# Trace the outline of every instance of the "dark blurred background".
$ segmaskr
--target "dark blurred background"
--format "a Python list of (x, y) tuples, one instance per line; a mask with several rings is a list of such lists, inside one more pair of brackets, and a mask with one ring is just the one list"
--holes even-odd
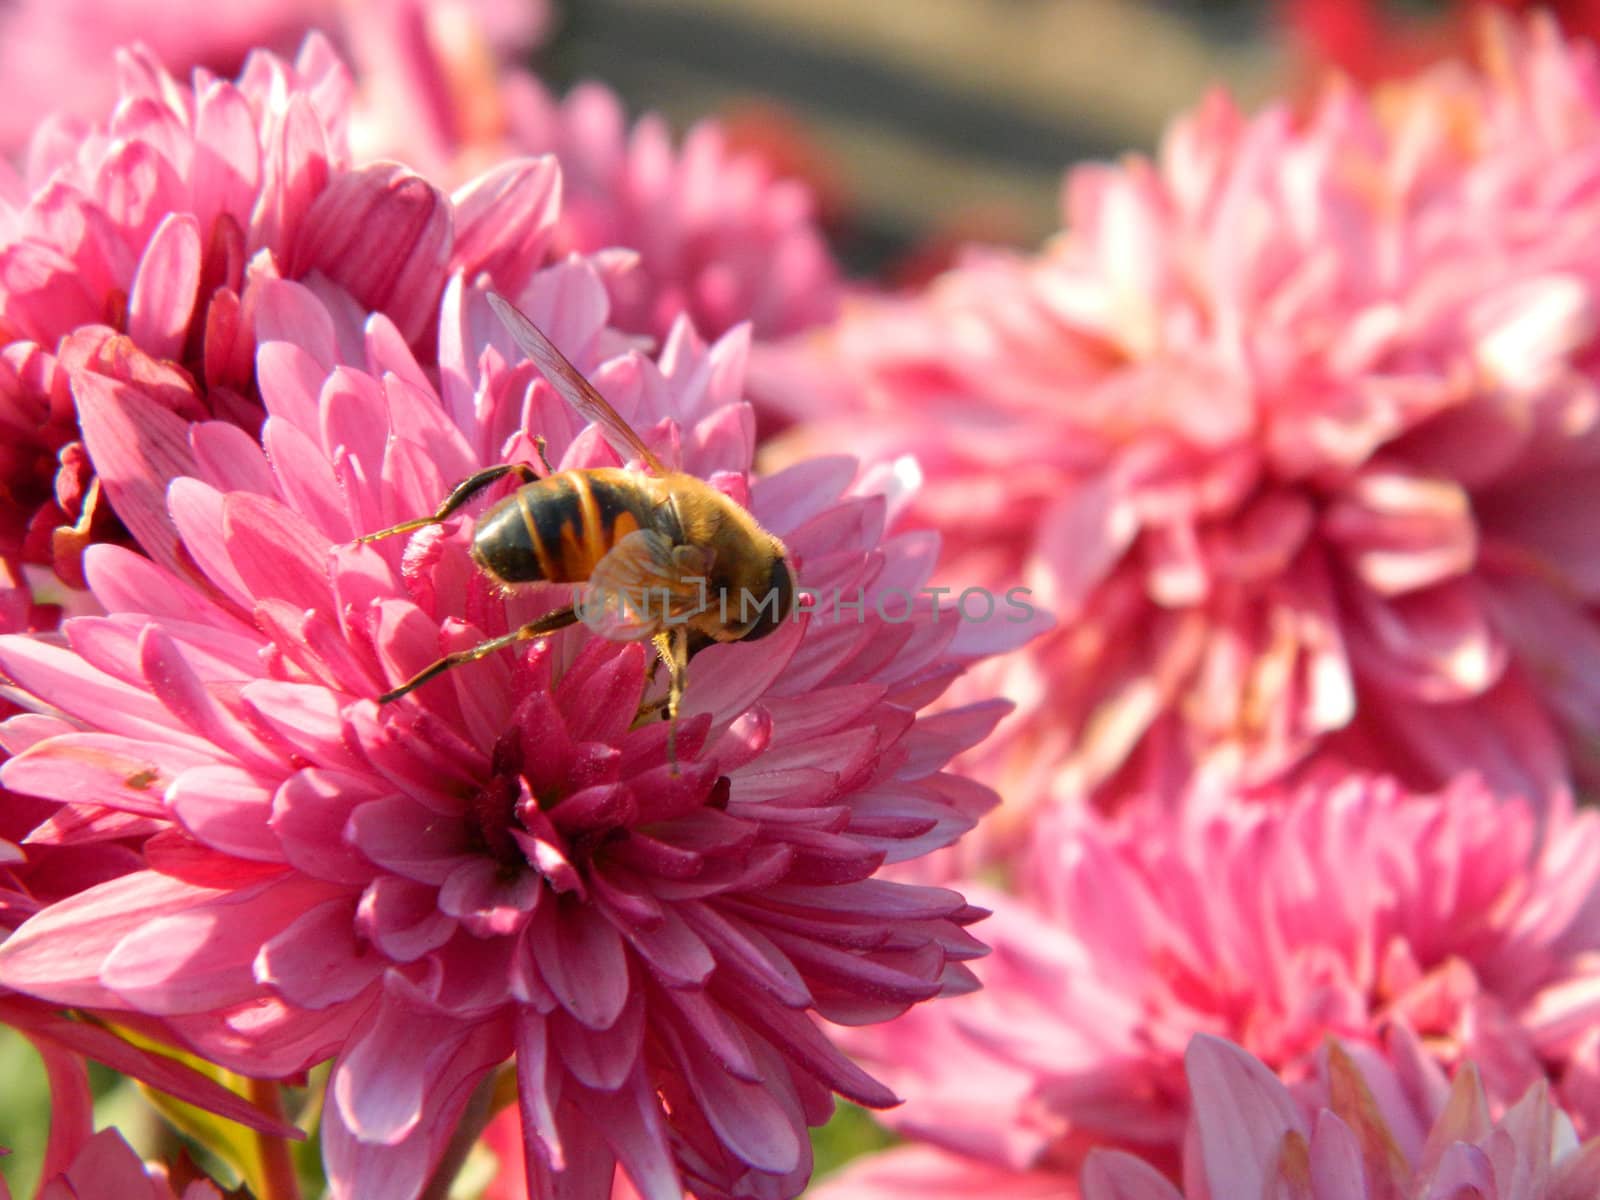
[(1054, 227), (1061, 169), (1070, 162), (1153, 148), (1162, 125), (1219, 81), (1250, 105), (1284, 86), (1293, 73), (1268, 0), (1203, 3), (1149, 0), (565, 0), (557, 3), (557, 24), (535, 65), (558, 88), (595, 77), (618, 89), (633, 111), (659, 109), (680, 129), (710, 113), (730, 121), (736, 136), (781, 157), (818, 184), (831, 232), (852, 271), (916, 268), (906, 255), (929, 254), (945, 243), (974, 238), (1032, 244)]

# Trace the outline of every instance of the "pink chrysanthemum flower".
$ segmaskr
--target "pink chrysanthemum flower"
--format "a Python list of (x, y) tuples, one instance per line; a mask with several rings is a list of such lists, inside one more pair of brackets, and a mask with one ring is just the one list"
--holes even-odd
[(1546, 1076), (1585, 1133), (1600, 1130), (1600, 816), (1553, 801), (1543, 831), (1527, 805), (1501, 800), (1467, 779), (1431, 797), (1412, 795), (1388, 781), (1346, 777), (1257, 804), (1193, 795), (1178, 815), (1150, 802), (1110, 820), (1060, 805), (1040, 817), (1018, 898), (970, 893), (996, 910), (984, 932), (994, 951), (980, 970), (984, 991), (854, 1036), (863, 1058), (909, 1100), (891, 1119), (899, 1130), (998, 1168), (1068, 1170), (1095, 1144), (1137, 1146), (1173, 1164), (1190, 1106), (1181, 1063), (1185, 1045), (1199, 1031), (1235, 1039), (1292, 1083), (1306, 1076), (1326, 1035), (1375, 1045), (1385, 1023), (1404, 1021), (1446, 1065), (1473, 1059), (1495, 1104), (1504, 1106)]
[(290, 281), (264, 284), (255, 320), (265, 424), (260, 447), (227, 422), (186, 422), (130, 384), (112, 383), (81, 411), (120, 514), (150, 557), (102, 544), (85, 555), (88, 582), (109, 615), (64, 621), (60, 639), (0, 639), (0, 665), (19, 690), (50, 705), (59, 730), (6, 763), (0, 783), (62, 803), (135, 813), (165, 826), (144, 844), (148, 868), (50, 905), (0, 947), (0, 981), (62, 1005), (153, 1015), (204, 1056), (259, 1076), (283, 1076), (335, 1055), (322, 1136), (335, 1196), (411, 1197), (422, 1187), (474, 1085), (514, 1053), (534, 1195), (603, 1196), (618, 1160), (645, 1198), (793, 1195), (810, 1172), (805, 1126), (826, 1118), (833, 1091), (879, 1106), (893, 1097), (835, 1050), (813, 1021), (875, 1022), (970, 981), (972, 909), (956, 893), (875, 879), (878, 867), (949, 844), (994, 797), (940, 767), (985, 734), (1006, 706), (997, 701), (920, 720), (917, 715), (974, 657), (1010, 634), (921, 606), (880, 619), (871, 599), (886, 588), (917, 589), (936, 550), (926, 535), (883, 536), (896, 476), (852, 489), (853, 461), (826, 459), (750, 482), (751, 414), (738, 397), (746, 340), (734, 333), (708, 349), (680, 325), (657, 363), (608, 349), (604, 283), (576, 260), (511, 293), (660, 451), (741, 501), (785, 545), (818, 606), (759, 642), (716, 645), (692, 659), (672, 767), (665, 722), (635, 719), (667, 687), (645, 647), (572, 630), (459, 669), (388, 706), (371, 699), (439, 657), (570, 602), (564, 586), (505, 595), (471, 564), (466, 522), (366, 546), (351, 539), (431, 510), (453, 483), (487, 463), (536, 460), (535, 431), (562, 468), (617, 465), (617, 456), (518, 357), (479, 291), (456, 278), (440, 308), (437, 386), (384, 314), (367, 318)]
[(1092, 1155), (1081, 1178), (1083, 1200), (1230, 1200), (1235, 1197), (1279, 1196), (1315, 1200), (1391, 1197), (1395, 1200), (1471, 1197), (1487, 1200), (1587, 1200), (1600, 1192), (1600, 1138), (1580, 1144), (1572, 1123), (1541, 1081), (1533, 1083), (1513, 1106), (1497, 1117), (1473, 1065), (1463, 1066), (1451, 1084), (1412, 1046), (1403, 1047), (1394, 1065), (1330, 1045), (1317, 1083), (1297, 1099), (1263, 1063), (1234, 1044), (1200, 1035), (1185, 1057), (1195, 1116), (1185, 1156), (1183, 1190), (1145, 1163), (1117, 1151)]
[[(1065, 229), (1038, 257), (980, 254), (915, 299), (852, 309), (817, 354), (819, 371), (859, 410), (807, 436), (882, 453), (915, 453), (929, 477), (913, 514), (947, 536), (949, 582), (1030, 586), (1059, 626), (1013, 667), (1015, 771), (1049, 770), (1001, 792), (1114, 798), (1186, 778), (1196, 764), (1267, 779), (1337, 738), (1342, 750), (1427, 788), (1468, 767), (1533, 796), (1568, 779), (1563, 740), (1582, 780), (1600, 777), (1592, 731), (1600, 721), (1600, 580), (1593, 531), (1600, 433), (1594, 338), (1600, 306), (1600, 76), (1593, 47), (1562, 44), (1548, 22), (1501, 29), (1491, 73), (1442, 70), (1388, 101), (1333, 89), (1301, 123), (1283, 106), (1248, 119), (1219, 95), (1172, 129), (1157, 161), (1074, 169), (1065, 183)], [(797, 404), (816, 394), (817, 380), (796, 375)]]
[[(84, 545), (116, 533), (79, 436), (72, 376), (90, 371), (139, 381), (171, 409), (191, 418), (218, 412), (257, 425), (261, 415), (251, 402), (249, 318), (241, 301), (252, 254), (265, 249), (267, 263), (288, 258), (290, 242), (332, 173), (346, 166), (342, 128), (350, 87), (348, 75), (315, 38), (293, 67), (268, 54), (255, 55), (237, 84), (199, 74), (193, 89), (179, 86), (144, 52), (123, 53), (120, 62), (120, 102), (110, 122), (94, 128), (59, 118), (35, 135), (24, 178), (12, 179), (0, 203), (0, 338), (9, 343), (0, 357), (0, 426), (6, 431), (0, 511), (0, 557), (52, 565), (70, 584), (82, 586), (79, 558)], [(203, 401), (193, 395), (196, 379), (217, 390)]]
[(324, 41), (313, 35), (293, 66), (267, 53), (254, 54), (234, 83), (197, 71), (192, 86), (178, 84), (143, 51), (122, 54), (120, 103), (103, 127), (57, 121), (39, 132), (30, 151), (27, 177), (0, 199), (0, 338), (0, 427), (6, 434), (0, 465), (0, 558), (50, 564), (66, 582), (80, 587), (83, 546), (119, 535), (95, 474), (96, 447), (80, 443), (77, 411), (86, 394), (133, 382), (144, 396), (184, 420), (223, 418), (255, 434), (262, 417), (254, 376), (254, 323), (260, 282), (280, 277), (301, 279), (387, 314), (403, 337), (418, 345), (430, 331), (448, 272), (493, 269), (512, 287), (543, 261), (557, 184), (551, 160), (508, 161), (450, 197), (395, 163), (353, 168), (345, 144), (352, 83)]
[(815, 1200), (962, 1200), (977, 1196), (1046, 1200), (1225, 1200), (1267, 1196), (1296, 1200), (1429, 1200), (1446, 1197), (1480, 1200), (1590, 1200), (1600, 1188), (1600, 1137), (1581, 1144), (1570, 1117), (1557, 1105), (1544, 1081), (1536, 1081), (1502, 1114), (1490, 1103), (1474, 1063), (1459, 1068), (1452, 1084), (1403, 1029), (1395, 1029), (1387, 1058), (1332, 1042), (1319, 1057), (1316, 1075), (1299, 1087), (1288, 1089), (1269, 1067), (1238, 1046), (1211, 1035), (1196, 1035), (1185, 1054), (1186, 1080), (1194, 1111), (1186, 1139), (1179, 1191), (1171, 1174), (1126, 1151), (1093, 1150), (1079, 1173), (1051, 1163), (1016, 1169), (977, 1161), (932, 1146), (907, 1146), (856, 1160), (811, 1193)]

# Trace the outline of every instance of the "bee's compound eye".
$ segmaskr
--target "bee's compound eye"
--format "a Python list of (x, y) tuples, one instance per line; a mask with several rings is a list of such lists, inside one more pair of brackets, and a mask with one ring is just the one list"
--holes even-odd
[(755, 599), (756, 610), (750, 625), (743, 634), (743, 640), (757, 640), (773, 632), (787, 620), (795, 608), (798, 588), (791, 566), (783, 556), (776, 556), (773, 562), (765, 594)]

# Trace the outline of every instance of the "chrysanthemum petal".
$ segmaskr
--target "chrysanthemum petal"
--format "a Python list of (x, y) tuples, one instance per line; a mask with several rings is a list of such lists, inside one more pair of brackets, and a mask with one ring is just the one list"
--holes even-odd
[(133, 280), (128, 302), (128, 333), (150, 356), (170, 359), (178, 357), (194, 312), (200, 281), (202, 248), (198, 221), (188, 213), (171, 213), (165, 218), (150, 239)]

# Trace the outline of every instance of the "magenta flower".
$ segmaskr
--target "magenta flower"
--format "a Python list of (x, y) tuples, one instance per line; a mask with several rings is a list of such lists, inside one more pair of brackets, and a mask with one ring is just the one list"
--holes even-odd
[(1385, 1025), (1402, 1022), (1447, 1066), (1473, 1060), (1497, 1112), (1546, 1077), (1582, 1132), (1600, 1132), (1600, 818), (1553, 801), (1543, 830), (1527, 804), (1498, 799), (1469, 779), (1433, 796), (1410, 795), (1391, 782), (1348, 776), (1253, 804), (1194, 795), (1179, 813), (1146, 803), (1111, 821), (1059, 806), (1040, 818), (1016, 898), (971, 893), (996, 911), (984, 930), (994, 952), (980, 970), (984, 991), (853, 1036), (865, 1060), (909, 1101), (890, 1118), (900, 1131), (999, 1169), (1070, 1171), (1093, 1145), (1124, 1145), (1174, 1167), (1191, 1103), (1183, 1075), (1183, 1049), (1197, 1032), (1234, 1039), (1290, 1083), (1306, 1078), (1327, 1035), (1375, 1046)]
[(1, 455), (0, 558), (50, 565), (69, 585), (82, 586), (80, 559), (85, 545), (123, 536), (101, 494), (99, 452), (79, 442), (78, 411), (86, 389), (106, 393), (125, 383), (182, 420), (221, 418), (255, 433), (263, 416), (253, 371), (259, 285), (277, 277), (304, 279), (322, 289), (333, 283), (361, 305), (386, 312), (403, 338), (421, 345), (450, 270), (494, 270), (505, 286), (517, 286), (546, 260), (557, 185), (552, 161), (509, 161), (449, 197), (394, 163), (353, 168), (344, 144), (352, 88), (348, 74), (323, 41), (313, 36), (292, 66), (268, 54), (252, 55), (236, 83), (197, 73), (192, 87), (180, 85), (141, 53), (123, 54), (121, 100), (105, 127), (50, 124), (34, 139), (26, 186), (0, 204), (0, 328), (11, 342), (0, 356), (0, 425), (9, 435)]
[[(94, 129), (59, 120), (35, 136), (26, 180), (0, 203), (0, 325), (8, 342), (0, 375), (0, 418), (8, 435), (2, 457), (6, 502), (0, 506), (0, 557), (52, 565), (71, 585), (82, 586), (79, 560), (84, 545), (117, 533), (79, 436), (71, 376), (88, 371), (139, 381), (172, 410), (191, 418), (216, 412), (256, 424), (261, 412), (251, 403), (249, 317), (241, 300), (253, 253), (267, 250), (266, 267), (288, 255), (291, 237), (332, 172), (344, 166), (341, 127), (349, 93), (349, 78), (320, 41), (312, 41), (294, 68), (267, 54), (254, 57), (237, 84), (200, 76), (194, 89), (179, 87), (147, 56), (126, 53), (121, 59), (122, 101), (110, 123)], [(196, 379), (216, 389), (215, 396), (195, 396)]]
[[(1010, 667), (1003, 689), (1021, 702), (1002, 794), (1115, 797), (1180, 781), (1198, 766), (1269, 779), (1325, 746), (1432, 788), (1465, 767), (1533, 796), (1569, 779), (1600, 779), (1592, 732), (1600, 721), (1597, 549), (1590, 535), (1600, 429), (1593, 345), (1600, 280), (1592, 174), (1600, 169), (1600, 78), (1591, 46), (1561, 43), (1549, 22), (1502, 28), (1495, 72), (1440, 71), (1384, 104), (1335, 88), (1301, 123), (1283, 106), (1248, 119), (1218, 95), (1171, 129), (1157, 161), (1075, 168), (1065, 181), (1065, 230), (1036, 257), (980, 253), (917, 298), (852, 308), (812, 364), (842, 400), (866, 407), (807, 436), (880, 454), (915, 453), (929, 477), (912, 514), (947, 537), (949, 582), (1031, 586), (1059, 626)], [(797, 375), (794, 404), (818, 406), (819, 379)]]
[(412, 1197), (423, 1186), (472, 1090), (490, 1069), (515, 1054), (532, 1194), (603, 1195), (618, 1161), (646, 1198), (795, 1194), (810, 1173), (805, 1126), (826, 1118), (834, 1091), (875, 1106), (894, 1097), (835, 1050), (813, 1022), (872, 1023), (972, 982), (962, 962), (980, 951), (963, 927), (980, 914), (955, 893), (875, 879), (877, 868), (948, 845), (995, 799), (940, 767), (984, 735), (1007, 706), (995, 701), (919, 720), (918, 711), (1009, 630), (961, 622), (924, 604), (880, 618), (872, 597), (923, 583), (935, 548), (923, 534), (884, 538), (885, 521), (903, 498), (893, 472), (858, 481), (852, 461), (824, 459), (751, 482), (751, 415), (738, 397), (746, 341), (736, 333), (707, 348), (680, 325), (657, 362), (615, 352), (600, 275), (573, 260), (509, 292), (666, 457), (728, 492), (783, 541), (816, 606), (759, 642), (716, 645), (693, 658), (672, 767), (665, 722), (643, 718), (668, 682), (640, 644), (600, 640), (580, 628), (459, 668), (393, 705), (371, 699), (438, 657), (569, 602), (565, 587), (504, 594), (471, 565), (466, 522), (364, 546), (352, 538), (431, 510), (452, 484), (488, 462), (537, 461), (533, 430), (561, 468), (617, 465), (616, 455), (518, 357), (480, 292), (456, 276), (438, 313), (437, 385), (390, 320), (290, 281), (263, 282), (256, 314), (257, 371), (267, 416), (260, 448), (227, 421), (186, 421), (131, 384), (110, 381), (79, 396), (86, 435), (119, 512), (149, 558), (101, 544), (84, 556), (89, 584), (109, 615), (65, 621), (61, 640), (0, 638), (0, 665), (22, 693), (48, 700), (65, 724), (6, 763), (0, 782), (77, 812), (87, 805), (135, 814), (163, 826), (145, 845), (146, 868), (49, 905), (0, 946), (0, 982), (61, 1005), (153, 1016), (205, 1057), (258, 1076), (282, 1076), (335, 1056), (322, 1135), (334, 1196)]
[(1195, 1111), (1181, 1191), (1151, 1167), (1119, 1151), (1092, 1155), (1081, 1179), (1083, 1200), (1201, 1200), (1272, 1195), (1317, 1200), (1376, 1197), (1416, 1200), (1435, 1197), (1478, 1197), (1484, 1200), (1586, 1200), (1600, 1190), (1600, 1138), (1580, 1144), (1570, 1121), (1541, 1082), (1534, 1083), (1515, 1105), (1496, 1118), (1473, 1064), (1464, 1065), (1451, 1084), (1410, 1046), (1397, 1065), (1354, 1056), (1334, 1043), (1318, 1080), (1306, 1096), (1294, 1097), (1270, 1069), (1239, 1047), (1214, 1037), (1197, 1036), (1185, 1056)]

